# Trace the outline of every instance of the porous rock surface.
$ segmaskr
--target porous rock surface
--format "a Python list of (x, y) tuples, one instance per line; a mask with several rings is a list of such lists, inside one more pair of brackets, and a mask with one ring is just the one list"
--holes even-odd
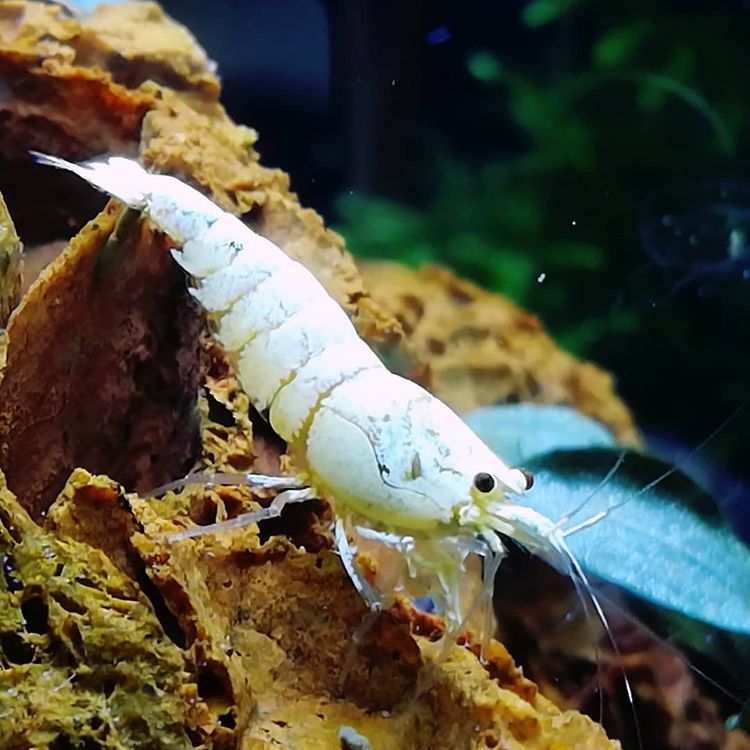
[(631, 413), (615, 393), (612, 376), (591, 363), (581, 361), (557, 347), (538, 319), (502, 296), (487, 292), (469, 281), (458, 278), (447, 269), (429, 265), (416, 270), (388, 261), (370, 261), (359, 264), (369, 291), (402, 325), (405, 335), (397, 346), (399, 368), (422, 381), (427, 388), (459, 411), (505, 402), (528, 402), (569, 405), (601, 422), (611, 429), (621, 444), (638, 446), (639, 438)]

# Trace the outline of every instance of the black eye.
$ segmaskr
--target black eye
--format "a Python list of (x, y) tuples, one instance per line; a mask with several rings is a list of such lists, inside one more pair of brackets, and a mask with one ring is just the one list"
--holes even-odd
[(526, 485), (525, 489), (528, 490), (532, 488), (534, 484), (534, 475), (529, 471), (525, 469), (519, 468), (518, 470), (521, 472), (525, 479)]
[(475, 487), (480, 493), (489, 493), (496, 488), (496, 479), (490, 474), (485, 472), (481, 472), (476, 474), (473, 481)]

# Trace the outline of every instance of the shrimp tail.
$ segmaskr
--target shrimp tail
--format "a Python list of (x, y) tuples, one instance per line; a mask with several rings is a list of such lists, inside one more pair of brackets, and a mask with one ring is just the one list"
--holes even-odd
[(110, 157), (102, 161), (76, 164), (55, 156), (31, 150), (30, 153), (37, 163), (63, 169), (74, 173), (101, 191), (106, 193), (135, 209), (141, 210), (146, 207), (152, 176), (135, 161), (121, 157)]

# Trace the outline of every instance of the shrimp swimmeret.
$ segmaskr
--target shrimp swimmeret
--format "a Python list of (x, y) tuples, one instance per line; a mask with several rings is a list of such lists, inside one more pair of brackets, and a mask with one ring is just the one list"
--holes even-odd
[[(455, 635), (463, 623), (465, 607), (460, 595), (464, 564), (471, 554), (483, 558), (483, 608), (490, 613), (494, 575), (505, 552), (499, 534), (507, 535), (589, 588), (581, 568), (569, 552), (561, 527), (533, 510), (509, 500), (532, 486), (532, 476), (522, 469), (506, 466), (448, 406), (413, 382), (391, 373), (358, 334), (343, 309), (333, 300), (309, 270), (193, 188), (174, 177), (148, 173), (136, 162), (119, 156), (77, 165), (53, 156), (34, 154), (39, 162), (68, 170), (147, 216), (178, 245), (172, 256), (192, 279), (191, 293), (207, 313), (217, 339), (235, 364), (241, 387), (287, 445), (302, 473), (293, 478), (243, 475), (242, 482), (282, 490), (268, 507), (217, 524), (187, 529), (168, 537), (173, 541), (276, 517), (285, 505), (320, 497), (332, 499), (337, 518), (334, 538), (351, 580), (374, 611), (382, 607), (382, 596), (358, 571), (343, 522), (352, 523), (357, 534), (396, 550), (406, 561), (410, 573), (433, 580), (434, 592), (445, 612), (449, 634)], [(212, 475), (210, 481), (236, 483), (236, 475)], [(195, 475), (167, 486), (175, 489), (197, 481)]]

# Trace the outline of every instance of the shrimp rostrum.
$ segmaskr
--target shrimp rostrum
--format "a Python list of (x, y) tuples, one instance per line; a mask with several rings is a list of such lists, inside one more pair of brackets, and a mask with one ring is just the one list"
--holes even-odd
[(174, 242), (173, 257), (191, 278), (190, 292), (206, 312), (216, 338), (235, 364), (240, 384), (255, 407), (284, 441), (301, 474), (294, 478), (247, 476), (245, 482), (282, 489), (270, 506), (212, 526), (191, 528), (171, 536), (175, 540), (260, 521), (279, 514), (285, 504), (320, 497), (331, 500), (337, 517), (335, 537), (345, 568), (373, 610), (382, 606), (382, 595), (357, 570), (345, 528), (394, 550), (404, 557), (409, 570), (435, 581), (435, 592), (444, 607), (449, 633), (455, 634), (463, 621), (464, 604), (459, 593), (466, 558), (476, 554), (484, 560), (484, 605), (489, 609), (494, 575), (503, 554), (502, 533), (575, 575), (579, 572), (556, 524), (510, 499), (530, 488), (533, 479), (525, 470), (506, 466), (448, 406), (416, 384), (390, 372), (357, 333), (349, 318), (308, 269), (190, 186), (174, 177), (148, 173), (135, 161), (119, 157), (79, 164), (36, 153), (37, 161), (71, 171), (99, 189), (143, 213)]

